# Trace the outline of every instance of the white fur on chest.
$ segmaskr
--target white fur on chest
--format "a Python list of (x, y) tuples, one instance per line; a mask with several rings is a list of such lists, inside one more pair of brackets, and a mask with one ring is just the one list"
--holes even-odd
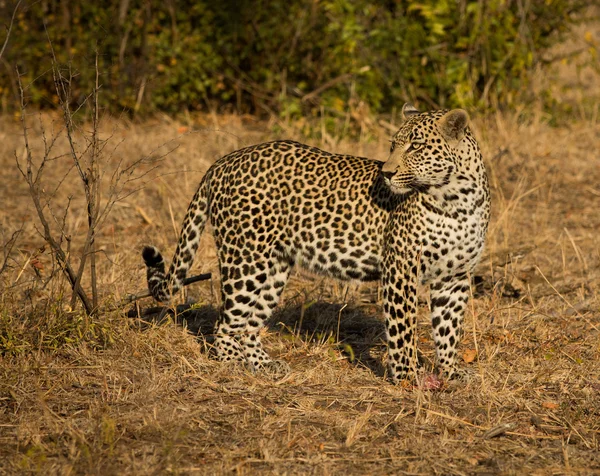
[(476, 193), (466, 201), (461, 201), (449, 207), (446, 203), (440, 203), (430, 199), (430, 204), (437, 208), (422, 208), (424, 229), (415, 240), (415, 249), (420, 264), (425, 266), (418, 266), (421, 282), (425, 283), (448, 276), (472, 271), (479, 261), (484, 248), (485, 239), (488, 223), (488, 202), (486, 201), (479, 207), (473, 205), (485, 195)]

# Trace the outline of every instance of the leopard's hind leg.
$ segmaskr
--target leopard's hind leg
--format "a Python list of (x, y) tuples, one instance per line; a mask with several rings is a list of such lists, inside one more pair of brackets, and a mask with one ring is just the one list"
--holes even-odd
[(271, 315), (278, 302), (290, 272), (292, 265), (289, 261), (277, 258), (265, 259), (238, 265), (226, 264), (230, 261), (235, 264), (236, 258), (222, 257), (221, 271), (223, 308), (216, 326), (214, 350), (217, 359), (224, 361), (246, 361), (252, 370), (259, 370), (272, 360), (262, 347), (260, 332), (266, 321)]
[[(246, 328), (240, 340), (243, 348), (246, 359), (253, 368), (260, 368), (266, 363), (271, 361), (270, 357), (262, 347), (260, 331), (271, 316), (280, 299), (282, 293), (293, 265), (288, 261), (274, 258), (269, 262), (268, 269), (263, 273), (257, 276), (257, 282), (255, 283), (257, 296), (255, 302), (253, 315), (248, 319)], [(261, 284), (261, 282), (266, 274), (266, 278)]]

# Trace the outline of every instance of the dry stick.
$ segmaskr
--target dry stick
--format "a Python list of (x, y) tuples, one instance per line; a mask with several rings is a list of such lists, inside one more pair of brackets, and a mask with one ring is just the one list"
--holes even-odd
[(9, 257), (20, 233), (24, 230), (24, 224), (23, 222), (20, 229), (15, 231), (12, 235), (10, 239), (3, 245), (4, 251), (4, 260), (2, 265), (0, 268), (0, 276), (4, 272), (8, 265)]
[(514, 262), (514, 260), (522, 258), (533, 251), (537, 248), (535, 245), (526, 245), (513, 249), (505, 249), (483, 256), (477, 271), (481, 273), (484, 272), (484, 267), (487, 267), (487, 263), (492, 262), (494, 267), (502, 268)]
[[(114, 311), (123, 307), (137, 300), (151, 296), (151, 293), (147, 290), (137, 292), (139, 293), (129, 295), (123, 299), (116, 305), (106, 309), (106, 312)], [(200, 281), (211, 279), (212, 276), (211, 273), (205, 273), (184, 279), (183, 284), (184, 287), (194, 283)]]
[(86, 294), (79, 284), (75, 273), (71, 266), (68, 258), (61, 246), (53, 237), (40, 200), (40, 193), (38, 181), (40, 176), (39, 171), (44, 165), (47, 158), (45, 155), (34, 180), (33, 176), (32, 163), (33, 162), (30, 145), (29, 146), (27, 127), (25, 120), (26, 109), (23, 88), (20, 73), (17, 66), (16, 71), (20, 93), (21, 107), (21, 118), (26, 156), (26, 171), (22, 170), (15, 152), (18, 169), (25, 179), (28, 185), (30, 194), (40, 221), (44, 230), (44, 239), (50, 246), (54, 252), (58, 261), (60, 264), (74, 291), (80, 299), (84, 307), (87, 314), (90, 314), (93, 308)]
[[(82, 169), (81, 163), (81, 159), (85, 154), (89, 152), (90, 145), (82, 152), (78, 154), (73, 136), (73, 132), (75, 128), (73, 121), (73, 113), (70, 109), (71, 91), (70, 87), (73, 79), (73, 75), (71, 67), (69, 65), (69, 79), (65, 78), (61, 72), (49, 34), (46, 28), (46, 33), (52, 56), (52, 66), (53, 80), (59, 103), (63, 112), (63, 119), (70, 152), (75, 167), (82, 181), (87, 204), (90, 205), (92, 198), (90, 186), (90, 174)], [(94, 230), (88, 225), (88, 230), (80, 257), (80, 261), (77, 272), (73, 289), (80, 289), (84, 270), (93, 237)], [(71, 308), (75, 306), (77, 294), (74, 290), (71, 300)], [(95, 308), (92, 302), (89, 312), (86, 307), (86, 314), (90, 315)], [(75, 112), (85, 104), (90, 96), (88, 96)]]
[(7, 30), (7, 35), (4, 42), (2, 47), (0, 50), (0, 58), (2, 58), (4, 52), (8, 44), (12, 28), (17, 12), (22, 0), (19, 0), (14, 8), (10, 23)]
[[(49, 154), (56, 138), (48, 144), (43, 136), (45, 151), (43, 159), (36, 171), (33, 165), (32, 153), (29, 146), (25, 118), (25, 97), (17, 68), (21, 97), (22, 115), (27, 161), (26, 171), (21, 167), (17, 158), (17, 165), (29, 186), (36, 208), (44, 229), (43, 237), (51, 247), (69, 280), (73, 291), (71, 307), (75, 306), (77, 298), (80, 298), (88, 315), (96, 312), (98, 305), (97, 280), (95, 257), (95, 233), (99, 225), (106, 217), (115, 203), (129, 195), (132, 191), (122, 194), (125, 186), (149, 173), (149, 170), (135, 177), (134, 172), (136, 166), (148, 160), (145, 156), (121, 169), (121, 161), (111, 179), (108, 201), (103, 209), (100, 205), (100, 188), (102, 177), (98, 161), (106, 142), (99, 137), (99, 118), (98, 93), (100, 89), (98, 61), (99, 54), (96, 50), (96, 78), (94, 91), (86, 97), (80, 106), (74, 111), (70, 110), (71, 91), (69, 86), (74, 76), (71, 69), (67, 78), (61, 71), (49, 36), (48, 41), (51, 48), (54, 84), (63, 114), (63, 129), (66, 133), (69, 147), (69, 154), (83, 185), (87, 205), (88, 221), (88, 228), (76, 273), (70, 258), (70, 239), (64, 235), (64, 227), (58, 239), (53, 237), (47, 220), (44, 215), (44, 209), (50, 205), (43, 202), (43, 192), (40, 185), (42, 171), (50, 159)], [(92, 123), (94, 128), (91, 135), (84, 135), (88, 146), (78, 148), (75, 139), (76, 126), (73, 121), (73, 116), (90, 98), (93, 103)], [(80, 286), (88, 255), (90, 255), (90, 272), (92, 292), (92, 303)], [(67, 239), (66, 250), (62, 248), (64, 239)], [(171, 150), (154, 160), (160, 159), (172, 151)], [(50, 208), (51, 217), (55, 218)]]
[[(70, 151), (75, 167), (78, 172), (83, 184), (86, 200), (89, 208), (91, 197), (90, 198), (89, 174), (82, 170), (79, 156), (76, 149), (73, 137), (73, 132), (74, 128), (71, 111), (69, 106), (70, 96), (70, 89), (65, 87), (64, 82), (64, 78), (60, 70), (55, 58), (53, 58), (53, 73), (55, 86), (63, 112), (63, 117), (66, 128), (66, 135), (69, 143)], [(88, 231), (85, 240), (76, 277), (76, 287), (80, 286), (87, 258), (90, 248), (93, 230), (88, 225)], [(76, 296), (74, 292), (71, 301), (71, 308), (75, 305)], [(71, 84), (72, 76), (71, 68), (69, 69), (70, 75), (68, 82), (69, 86)], [(94, 307), (92, 303), (92, 311), (86, 314), (92, 314)]]
[(582, 301), (577, 304), (573, 305), (572, 309), (567, 310), (564, 315), (570, 316), (574, 315), (578, 313), (586, 312), (593, 309), (592, 308), (591, 304), (595, 301), (595, 298), (589, 298)]
[(92, 189), (90, 198), (88, 202), (88, 226), (91, 231), (90, 250), (90, 272), (92, 295), (92, 302), (95, 310), (98, 306), (98, 296), (97, 287), (95, 233), (96, 229), (100, 195), (99, 190), (99, 176), (97, 166), (98, 152), (98, 94), (99, 86), (98, 51), (96, 48), (95, 65), (95, 84), (92, 103), (93, 111), (92, 150), (89, 172)]
[(447, 419), (461, 423), (461, 424), (476, 428), (483, 430), (487, 429), (486, 428), (476, 424), (471, 423), (463, 419), (442, 413), (434, 411), (429, 409), (424, 409), (427, 413), (442, 417)]
[(558, 439), (551, 436), (546, 436), (526, 434), (512, 431), (513, 427), (511, 423), (502, 424), (490, 429), (486, 429), (485, 427), (471, 423), (465, 420), (442, 413), (427, 409), (425, 409), (425, 412), (438, 416), (472, 427), (487, 431), (482, 437), (487, 438), (493, 437), (505, 433), (512, 436), (521, 436), (529, 438), (542, 439)]
[(482, 435), (482, 439), (488, 439), (503, 435), (508, 432), (511, 432), (517, 428), (518, 424), (514, 422), (506, 422), (508, 423), (503, 423), (496, 426), (488, 430)]
[[(66, 128), (66, 132), (74, 165), (77, 170), (82, 181), (87, 205), (88, 217), (88, 229), (81, 254), (79, 266), (77, 270), (76, 283), (79, 286), (83, 277), (88, 254), (94, 254), (91, 251), (94, 239), (95, 225), (94, 214), (98, 213), (93, 206), (94, 198), (97, 193), (97, 182), (94, 167), (94, 159), (90, 159), (90, 164), (87, 171), (84, 171), (81, 166), (81, 159), (85, 154), (90, 152), (91, 145), (85, 148), (82, 152), (78, 154), (73, 137), (75, 127), (73, 123), (72, 114), (69, 104), (70, 100), (70, 89), (64, 86), (63, 76), (59, 69), (58, 63), (54, 62), (55, 72), (55, 85), (62, 109)], [(76, 295), (74, 292), (71, 301), (71, 307), (75, 307)], [(90, 314), (94, 312), (97, 306), (97, 297), (95, 306), (92, 301), (92, 310)], [(68, 84), (71, 84), (72, 76), (71, 70)]]
[(355, 73), (346, 73), (341, 75), (326, 82), (311, 92), (304, 95), (301, 99), (302, 102), (310, 101), (324, 91), (334, 86), (339, 83), (347, 80), (353, 77)]

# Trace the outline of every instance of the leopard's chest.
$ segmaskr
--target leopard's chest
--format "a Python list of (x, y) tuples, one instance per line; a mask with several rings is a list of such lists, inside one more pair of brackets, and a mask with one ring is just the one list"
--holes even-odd
[(489, 208), (487, 202), (477, 207), (475, 198), (472, 203), (466, 203), (457, 208), (452, 209), (428, 206), (421, 203), (416, 204), (414, 213), (419, 216), (415, 221), (418, 225), (404, 228), (406, 246), (411, 248), (410, 255), (415, 262), (419, 280), (424, 283), (450, 276), (471, 272), (478, 263), (483, 251), (489, 218)]

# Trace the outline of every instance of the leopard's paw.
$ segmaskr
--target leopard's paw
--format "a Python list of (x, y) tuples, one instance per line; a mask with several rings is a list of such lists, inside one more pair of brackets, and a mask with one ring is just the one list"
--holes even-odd
[(280, 380), (284, 378), (291, 373), (291, 369), (288, 363), (282, 360), (273, 360), (261, 363), (256, 370), (257, 372), (266, 377), (273, 380)]

